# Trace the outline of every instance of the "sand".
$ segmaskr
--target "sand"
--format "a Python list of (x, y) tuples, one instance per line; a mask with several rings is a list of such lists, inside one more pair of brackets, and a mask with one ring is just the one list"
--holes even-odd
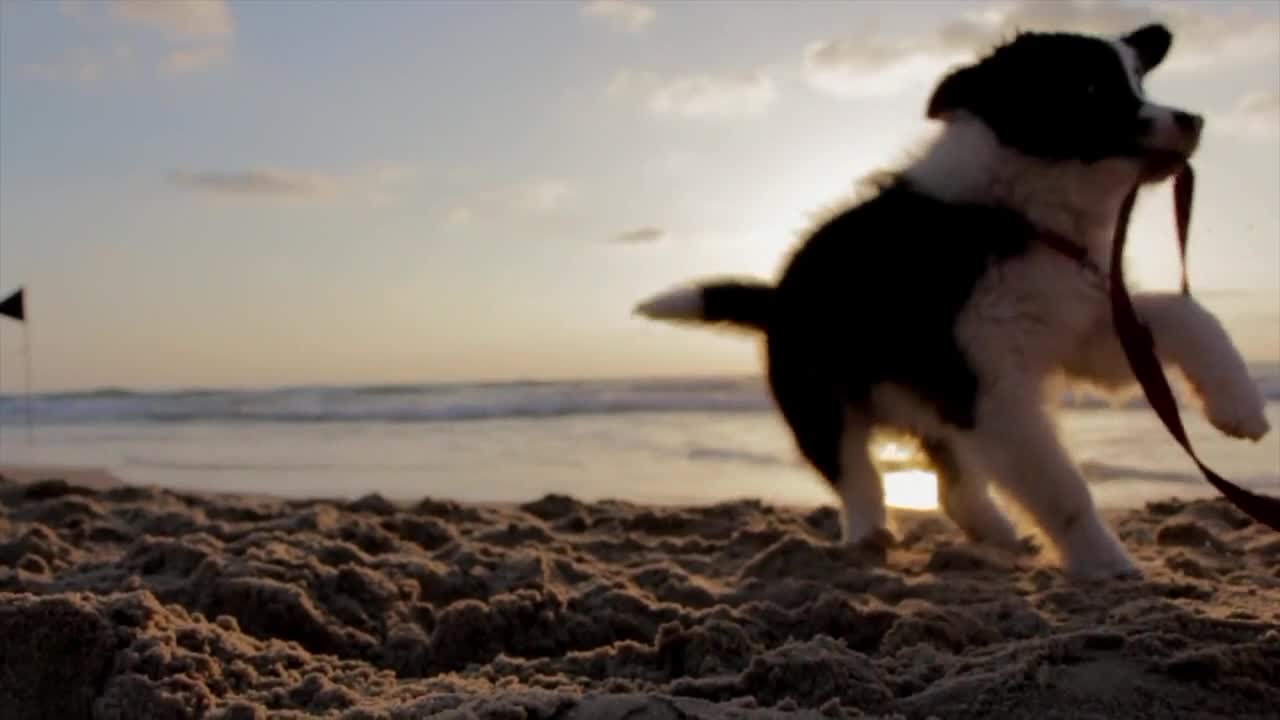
[(934, 717), (943, 718), (1263, 718), (1280, 706), (1280, 535), (1255, 525), (1222, 501), (1163, 501), (1112, 518), (1143, 565), (1144, 578), (1101, 584), (1072, 583), (1035, 549), (1018, 556), (966, 545), (944, 520), (924, 512), (896, 516), (903, 541), (882, 560), (839, 546), (833, 508), (792, 509), (745, 501), (675, 509), (551, 496), (523, 506), (489, 507), (430, 500), (399, 506), (373, 495), (353, 501), (294, 501), (187, 493), (117, 484), (41, 480), (0, 480), (0, 708), (5, 718), (541, 718), (549, 719)]

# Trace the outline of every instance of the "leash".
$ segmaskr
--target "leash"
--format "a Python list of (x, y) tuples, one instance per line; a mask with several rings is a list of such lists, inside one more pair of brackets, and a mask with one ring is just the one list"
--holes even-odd
[[(1165, 426), (1199, 468), (1206, 479), (1229, 501), (1254, 520), (1280, 532), (1280, 499), (1254, 493), (1223, 478), (1203, 463), (1193, 449), (1181, 420), (1177, 404), (1161, 365), (1155, 354), (1153, 338), (1149, 330), (1138, 318), (1127, 291), (1123, 271), (1123, 253), (1130, 217), (1137, 194), (1137, 186), (1125, 198), (1115, 230), (1112, 253), (1110, 292), (1114, 325), (1131, 367), (1149, 402)], [(1181, 293), (1190, 297), (1186, 266), (1186, 250), (1194, 184), (1194, 173), (1189, 165), (1184, 165), (1174, 181), (1175, 216), (1181, 265)]]

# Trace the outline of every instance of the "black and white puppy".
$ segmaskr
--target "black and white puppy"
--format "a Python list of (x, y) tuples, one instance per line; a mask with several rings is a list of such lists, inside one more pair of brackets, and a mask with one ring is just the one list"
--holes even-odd
[[(927, 116), (942, 123), (941, 132), (915, 161), (878, 184), (873, 193), (814, 229), (792, 255), (776, 284), (718, 279), (675, 288), (639, 304), (636, 312), (660, 320), (729, 325), (762, 333), (767, 347), (767, 375), (773, 397), (803, 456), (829, 482), (842, 502), (844, 539), (849, 543), (890, 542), (882, 484), (867, 447), (871, 431), (881, 427), (914, 434), (939, 472), (941, 509), (973, 540), (1016, 548), (1017, 530), (988, 494), (988, 479), (1031, 516), (1056, 549), (1064, 570), (1079, 579), (1135, 574), (1136, 566), (1096, 510), (1085, 480), (1059, 441), (1052, 414), (1061, 378), (1117, 390), (1135, 381), (1111, 324), (1108, 283), (1113, 233), (1122, 201), (1135, 184), (1165, 181), (1199, 146), (1202, 118), (1146, 99), (1142, 80), (1167, 55), (1173, 36), (1162, 25), (1148, 25), (1117, 39), (1064, 33), (1023, 33), (971, 65), (956, 69), (941, 80), (928, 103)], [(1155, 292), (1134, 294), (1135, 307), (1151, 330), (1163, 361), (1183, 372), (1213, 425), (1234, 437), (1260, 438), (1269, 430), (1258, 389), (1222, 325), (1191, 297)], [(1084, 262), (1062, 251), (1062, 239), (1088, 254)]]

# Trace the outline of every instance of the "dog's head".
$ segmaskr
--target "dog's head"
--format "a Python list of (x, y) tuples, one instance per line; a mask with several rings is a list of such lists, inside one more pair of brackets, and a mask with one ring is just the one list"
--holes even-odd
[(1140, 165), (1143, 181), (1152, 182), (1166, 178), (1193, 154), (1199, 143), (1203, 121), (1198, 115), (1148, 101), (1143, 88), (1143, 78), (1163, 61), (1173, 37), (1164, 25), (1150, 24), (1116, 39), (1064, 33), (1023, 33), (974, 64), (951, 71), (935, 89), (928, 104), (927, 117), (944, 120), (964, 112), (986, 124), (1002, 144), (1031, 157), (1049, 161), (1077, 161), (1089, 163), (1116, 158), (1131, 158)]

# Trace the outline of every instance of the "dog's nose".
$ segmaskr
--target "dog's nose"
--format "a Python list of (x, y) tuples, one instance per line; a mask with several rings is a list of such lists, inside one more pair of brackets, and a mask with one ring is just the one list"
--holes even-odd
[(1204, 121), (1202, 116), (1190, 113), (1179, 111), (1173, 112), (1173, 119), (1174, 123), (1179, 130), (1186, 133), (1199, 133), (1203, 127)]

